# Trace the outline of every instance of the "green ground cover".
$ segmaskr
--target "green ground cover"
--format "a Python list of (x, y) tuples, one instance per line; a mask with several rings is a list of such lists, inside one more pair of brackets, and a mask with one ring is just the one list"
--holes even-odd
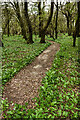
[(11, 37), (4, 36), (3, 42), (4, 44), (3, 52), (2, 61), (3, 66), (2, 67), (3, 72), (2, 77), (2, 82), (4, 86), (5, 84), (5, 83), (9, 81), (18, 71), (26, 65), (32, 62), (36, 56), (38, 56), (43, 50), (47, 48), (50, 44), (49, 42), (46, 42), (46, 44), (41, 44), (39, 43), (40, 39), (37, 37), (35, 41), (35, 36), (33, 36), (34, 40), (34, 43), (32, 44), (26, 44), (26, 41), (21, 37), (23, 36), (17, 35), (13, 36), (9, 36)]
[[(79, 73), (77, 72), (78, 66), (78, 44), (76, 47), (72, 47), (72, 38), (71, 36), (63, 35), (62, 37), (62, 35), (55, 41), (60, 43), (60, 51), (58, 52), (57, 53), (53, 62), (52, 67), (46, 74), (42, 81), (42, 85), (40, 88), (39, 94), (39, 98), (35, 98), (37, 102), (36, 101), (36, 105), (35, 109), (31, 109), (26, 111), (27, 107), (27, 103), (23, 106), (15, 104), (13, 108), (13, 110), (7, 110), (7, 112), (3, 114), (4, 118), (8, 118), (7, 119), (11, 118), (15, 119), (20, 118), (18, 119), (24, 118), (28, 119), (33, 118), (51, 118), (60, 119), (69, 118), (73, 120), (78, 120), (79, 118), (79, 105), (78, 107), (79, 100), (79, 80), (78, 82)], [(5, 99), (3, 102), (2, 100), (4, 107), (4, 111), (8, 108), (9, 104)]]

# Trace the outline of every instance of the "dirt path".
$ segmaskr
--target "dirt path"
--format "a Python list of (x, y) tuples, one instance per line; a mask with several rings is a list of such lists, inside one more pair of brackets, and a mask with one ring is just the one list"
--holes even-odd
[(6, 84), (4, 90), (3, 94), (3, 98), (8, 98), (9, 103), (11, 101), (15, 102), (13, 103), (23, 104), (23, 106), (25, 102), (28, 102), (29, 103), (28, 108), (34, 108), (34, 101), (33, 103), (32, 98), (37, 97), (38, 95), (38, 89), (40, 88), (42, 79), (45, 75), (45, 71), (46, 72), (50, 69), (53, 62), (54, 56), (59, 49), (59, 45), (60, 46), (58, 43), (52, 42), (53, 44), (51, 45), (37, 57), (36, 58), (32, 63), (20, 70), (20, 72), (12, 78), (12, 80)]

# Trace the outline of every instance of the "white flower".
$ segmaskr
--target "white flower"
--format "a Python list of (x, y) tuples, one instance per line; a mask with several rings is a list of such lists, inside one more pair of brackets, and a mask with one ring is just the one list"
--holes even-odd
[(15, 103), (12, 103), (12, 107), (14, 104)]
[(13, 109), (15, 110), (15, 106)]

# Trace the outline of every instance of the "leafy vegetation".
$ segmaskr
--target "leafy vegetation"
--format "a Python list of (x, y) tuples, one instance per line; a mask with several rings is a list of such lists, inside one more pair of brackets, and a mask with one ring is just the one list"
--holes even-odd
[[(38, 39), (33, 41), (35, 42), (32, 44), (26, 44), (25, 40), (21, 37), (23, 36), (17, 35), (13, 36), (9, 36), (11, 37), (4, 36), (3, 43), (4, 43), (3, 54), (2, 58), (3, 60), (3, 65), (2, 69), (3, 71), (2, 82), (4, 86), (7, 81), (8, 83), (9, 78), (10, 79), (24, 66), (32, 62), (32, 60), (36, 57), (34, 56), (38, 56), (42, 51), (48, 47), (51, 43), (47, 42), (45, 43), (47, 44), (42, 43), (44, 44), (40, 44), (39, 41), (40, 40), (37, 36)], [(35, 36), (32, 37), (35, 38)]]
[[(0, 57), (0, 79), (2, 74), (2, 82), (3, 86), (0, 88), (4, 89), (5, 83), (9, 81), (15, 74), (20, 71), (20, 69), (29, 64), (45, 49), (51, 44), (48, 42), (45, 43), (45, 40), (53, 40), (54, 38), (55, 42), (61, 43), (60, 44), (60, 51), (58, 51), (53, 62), (52, 67), (46, 74), (42, 81), (42, 86), (40, 87), (39, 94), (39, 98), (33, 98), (37, 100), (36, 101), (35, 105), (36, 105), (35, 109), (28, 109), (27, 107), (27, 103), (25, 103), (25, 106), (20, 105), (11, 103), (13, 107), (11, 110), (10, 105), (10, 104), (7, 99), (2, 98), (0, 105), (3, 107), (3, 114), (2, 116), (6, 119), (14, 119), (29, 118), (27, 119), (34, 118), (44, 118), (63, 119), (68, 118), (74, 120), (72, 119), (76, 119), (78, 120), (79, 116), (79, 82), (78, 78), (80, 77), (80, 73), (78, 73), (79, 69), (78, 70), (80, 60), (80, 56), (78, 56), (79, 51), (78, 48), (78, 41), (75, 37), (80, 37), (80, 30), (79, 28), (80, 24), (79, 19), (80, 21), (80, 1), (76, 2), (68, 1), (65, 0), (65, 4), (62, 0), (60, 3), (60, 5), (58, 0), (51, 2), (51, 6), (49, 3), (41, 1), (34, 3), (33, 1), (31, 2), (26, 2), (22, 1), (20, 5), (18, 1), (14, 0), (13, 2), (3, 2), (3, 3), (0, 7), (0, 11), (2, 11), (0, 14), (2, 18), (2, 21), (0, 18), (0, 23), (3, 25), (0, 25), (1, 34), (0, 38), (2, 35), (4, 40), (0, 39), (0, 55), (3, 57), (1, 58)], [(66, 34), (64, 35), (60, 34), (62, 33)], [(2, 62), (1, 63), (1, 59), (4, 61)], [(57, 40), (57, 38), (58, 34), (59, 36)], [(70, 36), (72, 34), (73, 38)], [(67, 31), (68, 35), (66, 33)], [(34, 34), (35, 36), (32, 35)], [(44, 44), (39, 44), (42, 43)], [(74, 47), (71, 46), (73, 45)], [(3, 54), (2, 52), (3, 49)]]
[[(40, 88), (39, 94), (39, 98), (34, 98), (37, 102), (35, 103), (36, 105), (35, 109), (31, 109), (27, 110), (27, 103), (23, 106), (17, 104), (13, 105), (13, 109), (12, 110), (8, 109), (9, 105), (8, 101), (6, 100), (2, 100), (3, 106), (4, 106), (3, 109), (4, 113), (3, 114), (4, 118), (10, 119), (25, 118), (29, 118), (27, 119), (34, 118), (51, 118), (60, 119), (65, 118), (76, 119), (78, 120), (79, 116), (79, 109), (78, 105), (79, 95), (79, 88), (78, 90), (79, 84), (78, 77), (79, 75), (77, 71), (78, 65), (77, 59), (78, 61), (78, 47), (77, 45), (74, 49), (72, 46), (72, 37), (66, 35), (66, 38), (65, 36), (61, 34), (57, 40), (56, 38), (56, 42), (59, 42), (61, 46), (60, 45), (60, 49), (57, 53), (53, 62), (52, 68), (48, 71), (42, 81), (42, 85)], [(24, 50), (27, 45), (24, 44)], [(36, 44), (37, 46), (37, 43)], [(13, 45), (14, 47), (14, 44)], [(19, 46), (20, 48), (20, 45)]]

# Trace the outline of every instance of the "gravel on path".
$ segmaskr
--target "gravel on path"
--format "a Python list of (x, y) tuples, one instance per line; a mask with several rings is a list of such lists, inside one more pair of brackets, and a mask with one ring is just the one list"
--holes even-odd
[(59, 51), (60, 45), (58, 43), (51, 41), (49, 42), (53, 43), (37, 57), (35, 59), (32, 63), (20, 70), (20, 72), (13, 77), (12, 80), (7, 83), (6, 83), (3, 93), (3, 98), (8, 98), (8, 102), (13, 101), (13, 103), (15, 103), (23, 105), (24, 105), (26, 101), (27, 102), (29, 103), (28, 106), (28, 110), (29, 108), (33, 108), (35, 107), (34, 102), (32, 99), (32, 98), (40, 96), (39, 95), (38, 89), (40, 88), (42, 79), (45, 75), (45, 71), (46, 72), (51, 68), (53, 61), (54, 58), (57, 51)]

